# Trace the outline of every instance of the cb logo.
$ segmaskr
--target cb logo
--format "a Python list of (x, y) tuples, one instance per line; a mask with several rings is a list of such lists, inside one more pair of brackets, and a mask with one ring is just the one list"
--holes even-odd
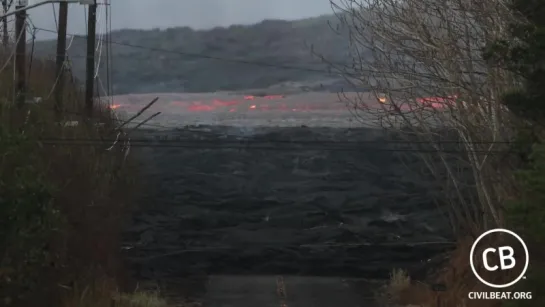
[[(484, 284), (493, 288), (504, 288), (509, 287), (515, 284), (523, 278), (524, 278), (529, 264), (529, 254), (527, 246), (520, 236), (509, 230), (498, 228), (487, 231), (478, 237), (476, 241), (473, 244), (470, 253), (470, 262), (471, 268), (475, 276)], [(522, 257), (518, 255), (518, 259), (524, 259), (524, 265), (521, 271), (514, 280), (504, 284), (496, 284), (488, 281), (481, 277), (475, 267), (474, 261), (475, 257), (479, 257), (482, 261), (485, 269), (491, 272), (497, 272), (499, 273), (515, 269), (517, 262), (515, 255), (515, 249), (511, 246), (506, 245), (502, 246), (491, 246), (484, 249), (480, 255), (475, 255), (476, 248), (484, 238), (499, 233), (506, 234), (515, 238), (520, 244), (525, 255)], [(498, 260), (498, 264), (491, 264), (489, 260), (492, 258)]]

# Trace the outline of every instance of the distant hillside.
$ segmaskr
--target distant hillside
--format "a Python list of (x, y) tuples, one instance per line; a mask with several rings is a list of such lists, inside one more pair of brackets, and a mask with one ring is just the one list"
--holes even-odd
[[(326, 78), (325, 74), (302, 70), (285, 69), (208, 59), (206, 56), (267, 63), (273, 65), (284, 65), (326, 70), (327, 66), (311, 54), (310, 46), (314, 45), (314, 51), (336, 62), (347, 62), (348, 45), (346, 37), (336, 33), (332, 29), (339, 23), (335, 16), (330, 15), (295, 21), (271, 20), (248, 26), (236, 25), (225, 28), (198, 31), (185, 27), (162, 30), (120, 30), (112, 33), (112, 41), (127, 44), (173, 51), (165, 52), (113, 44), (112, 49), (113, 80), (116, 94), (155, 92), (206, 92), (220, 90), (237, 90), (255, 88), (262, 88), (288, 81), (314, 81)], [(73, 61), (72, 65), (77, 76), (83, 79), (85, 66), (85, 40), (75, 38), (69, 52)], [(39, 43), (34, 49), (50, 55), (55, 54), (55, 41), (44, 41)], [(183, 55), (178, 52), (200, 55), (196, 56)]]

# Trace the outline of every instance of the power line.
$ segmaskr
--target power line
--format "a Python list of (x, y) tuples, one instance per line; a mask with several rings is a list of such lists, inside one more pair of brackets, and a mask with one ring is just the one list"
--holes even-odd
[[(130, 139), (131, 145), (139, 145), (143, 147), (155, 147), (187, 145), (204, 144), (237, 144), (243, 146), (247, 146), (258, 143), (265, 144), (311, 145), (348, 145), (355, 146), (364, 144), (409, 145), (455, 145), (466, 146), (485, 145), (489, 146), (494, 145), (529, 145), (532, 143), (528, 143), (513, 141), (477, 141), (467, 142), (459, 140), (371, 140), (349, 141), (323, 140), (293, 140), (289, 139), (285, 140), (274, 139), (268, 140), (258, 140), (248, 137), (240, 137), (236, 140), (208, 140), (204, 139), (194, 140), (185, 139), (160, 136), (137, 139)], [(41, 137), (39, 141), (47, 142), (53, 146), (57, 142), (73, 146), (82, 145), (86, 146), (103, 145), (115, 140), (84, 138), (73, 138)], [(195, 130), (191, 130), (192, 127), (168, 126), (144, 123), (142, 127), (160, 128), (177, 133), (190, 132), (218, 137), (222, 134), (208, 131)], [(465, 151), (459, 150), (458, 152), (476, 152), (489, 153), (495, 151), (485, 150), (481, 150)], [(84, 117), (84, 113), (66, 111), (67, 114), (72, 114)], [(125, 123), (125, 120), (112, 118), (113, 122)], [(446, 152), (443, 150), (433, 150), (430, 152)], [(295, 127), (288, 127), (284, 129), (292, 129)], [(232, 134), (231, 137), (238, 137)], [(503, 150), (498, 152), (507, 152)]]
[(106, 49), (106, 70), (107, 96), (111, 97), (113, 93), (112, 90), (112, 82), (111, 67), (112, 63), (111, 54), (111, 37), (112, 33), (111, 24), (112, 17), (110, 11), (109, 0), (107, 0), (106, 3), (107, 4), (106, 9), (106, 30), (107, 34), (106, 36), (107, 40)]
[[(384, 144), (432, 144), (436, 145), (445, 144), (476, 145), (510, 145), (514, 144), (523, 145), (531, 145), (531, 142), (507, 141), (474, 141), (468, 142), (457, 140), (441, 140), (433, 141), (429, 140), (421, 141), (411, 140), (413, 141), (401, 140), (366, 140), (368, 141), (347, 142), (353, 144), (371, 143)], [(218, 136), (217, 133), (199, 130), (190, 130), (191, 125), (183, 126), (175, 126), (177, 125), (169, 126), (149, 123), (145, 123), (140, 126), (143, 127), (147, 127), (176, 132), (177, 131), (197, 132), (201, 134), (205, 134)], [(301, 141), (285, 140), (271, 140), (266, 142), (291, 143), (296, 143)], [(74, 111), (63, 111), (67, 114), (79, 116), (87, 116), (83, 113)], [(180, 139), (175, 140), (159, 139), (155, 138), (153, 142), (163, 142), (180, 141)], [(125, 123), (127, 120), (115, 118), (111, 118), (112, 121), (119, 123)], [(249, 138), (238, 139), (239, 142), (248, 142), (253, 140)], [(346, 128), (350, 130), (367, 129), (373, 130), (373, 128), (367, 128), (363, 127), (361, 128), (355, 127), (357, 128)], [(93, 139), (63, 139), (62, 140), (69, 140), (84, 141), (88, 140), (93, 141)], [(44, 140), (59, 140), (59, 138), (44, 138)], [(279, 129), (292, 129), (298, 127), (286, 127), (284, 128), (276, 128)], [(340, 141), (325, 141), (338, 144)], [(54, 109), (49, 109), (47, 108), (43, 110), (47, 110), (54, 111)], [(99, 141), (103, 141), (103, 139), (94, 139)], [(310, 141), (302, 141), (306, 143)], [(324, 141), (317, 141), (323, 143)]]
[[(233, 251), (243, 248), (270, 248), (268, 249), (281, 248), (285, 250), (295, 249), (293, 248), (301, 249), (305, 248), (310, 249), (337, 248), (360, 248), (364, 247), (371, 248), (420, 248), (420, 249), (426, 246), (439, 246), (450, 247), (454, 246), (457, 242), (449, 241), (422, 241), (416, 242), (406, 241), (404, 242), (400, 240), (402, 242), (383, 242), (381, 243), (375, 242), (339, 243), (327, 243), (293, 244), (284, 245), (282, 244), (267, 243), (263, 244), (254, 244), (226, 246), (204, 247), (191, 247), (189, 246), (163, 253), (142, 257), (132, 257), (131, 261), (139, 262), (148, 261), (159, 258), (163, 258), (171, 256), (177, 256), (188, 253), (217, 252)], [(138, 242), (132, 245), (130, 244), (123, 247), (124, 250), (130, 250), (135, 249), (140, 251), (154, 249), (146, 246), (139, 246)]]
[[(248, 144), (242, 144), (238, 145), (232, 144), (203, 144), (198, 141), (191, 143), (174, 143), (170, 144), (152, 143), (141, 143), (128, 140), (128, 143), (124, 145), (125, 147), (146, 148), (183, 148), (195, 150), (200, 149), (240, 150), (260, 150), (283, 151), (341, 151), (364, 152), (402, 152), (425, 153), (463, 153), (486, 154), (518, 154), (518, 151), (498, 150), (457, 150), (437, 149), (393, 148), (364, 147), (348, 146), (309, 146), (305, 147), (285, 146), (256, 146)], [(109, 142), (71, 141), (61, 141), (37, 140), (40, 145), (53, 146), (69, 146), (88, 147), (101, 146), (110, 147), (113, 142)]]
[[(308, 70), (318, 72), (327, 72), (322, 70), (310, 69), (299, 67), (272, 64), (268, 63), (224, 58), (164, 49), (111, 41), (109, 38), (106, 43), (163, 52), (174, 53), (182, 55), (216, 60), (234, 62), (255, 65), (291, 69)], [(375, 141), (353, 142), (344, 142), (333, 141), (329, 142), (319, 141), (308, 142), (294, 141), (282, 141), (276, 140), (262, 142), (269, 144), (283, 144), (300, 145), (304, 144), (333, 145), (342, 145), (351, 144), (358, 145), (363, 143), (400, 144), (456, 144), (465, 144), (460, 141), (418, 142), (412, 141)], [(131, 146), (150, 147), (183, 147), (189, 144), (193, 147), (197, 145), (202, 147), (206, 140), (199, 140), (198, 143), (194, 141), (168, 140), (131, 140)], [(105, 144), (104, 140), (80, 139), (41, 139), (41, 141), (50, 145), (91, 146)], [(315, 150), (363, 150), (367, 151), (371, 150), (380, 151), (414, 151), (423, 152), (422, 149), (408, 149), (364, 148), (333, 148), (318, 148)], [(248, 149), (252, 142), (256, 141), (238, 141), (230, 144), (244, 145), (237, 148)], [(277, 149), (300, 150), (303, 148), (296, 148), (258, 147), (252, 146), (251, 149)], [(473, 142), (469, 144), (509, 144), (513, 142)], [(170, 127), (146, 123), (142, 126), (147, 126), (168, 129), (174, 129), (177, 127)], [(56, 33), (58, 31), (35, 27), (35, 29)], [(85, 38), (85, 36), (69, 34), (75, 38)], [(447, 152), (444, 150), (433, 150), (425, 152)], [(228, 145), (230, 142), (224, 142), (215, 144)], [(493, 153), (493, 151), (483, 150), (482, 153)], [(229, 146), (221, 146), (220, 149), (225, 148), (229, 149)], [(303, 150), (313, 150), (308, 147)], [(105, 39), (99, 38), (98, 40), (102, 41)], [(218, 148), (217, 145), (211, 148)], [(455, 151), (459, 153), (464, 151)], [(500, 152), (505, 153), (505, 150)]]
[[(468, 145), (490, 145), (501, 144), (505, 145), (516, 144), (521, 144), (516, 142), (500, 141), (477, 141), (468, 143), (463, 141), (450, 140), (440, 141), (419, 141), (397, 140), (373, 140), (351, 141), (321, 140), (281, 140), (277, 139), (265, 140), (258, 140), (246, 137), (235, 140), (215, 139), (200, 139), (196, 140), (186, 139), (182, 139), (152, 138), (131, 139), (131, 142), (146, 143), (177, 144), (193, 144), (197, 143), (206, 144), (237, 144), (246, 145), (254, 143), (271, 144), (311, 145), (350, 145), (373, 144), (422, 145), (445, 145), (449, 144)], [(92, 142), (108, 142), (108, 140), (87, 138), (64, 138), (53, 137), (49, 138), (40, 138), (41, 141)], [(199, 131), (188, 131), (191, 132), (201, 132)]]
[[(131, 142), (160, 143), (189, 143), (202, 142), (200, 143), (215, 142), (245, 144), (258, 142), (280, 144), (350, 144), (354, 145), (363, 144), (406, 144), (414, 145), (418, 144), (423, 145), (446, 145), (450, 144), (467, 145), (508, 145), (517, 144), (521, 145), (534, 143), (528, 143), (513, 141), (477, 141), (467, 142), (459, 140), (371, 140), (349, 141), (325, 140), (293, 140), (289, 139), (285, 140), (274, 139), (268, 140), (257, 140), (247, 137), (240, 137), (236, 140), (209, 140), (201, 139), (197, 141), (178, 138), (161, 137), (157, 136), (143, 139), (131, 139)], [(184, 127), (182, 126), (166, 126), (162, 125), (145, 123), (141, 126), (149, 126), (155, 128), (161, 128), (174, 133), (187, 132), (199, 133), (202, 135), (209, 135), (217, 137), (225, 135), (221, 133), (215, 133), (210, 131), (194, 130), (190, 130), (191, 126)], [(45, 137), (39, 139), (46, 141), (77, 141), (104, 142), (104, 139), (78, 138), (71, 138)], [(83, 112), (69, 111), (65, 111), (65, 113), (80, 116), (85, 116)], [(113, 122), (125, 123), (127, 120), (111, 118)], [(293, 129), (298, 127), (290, 127), (282, 128), (270, 127), (273, 129)], [(350, 130), (358, 130), (359, 128), (350, 128)], [(54, 109), (46, 108), (46, 110), (54, 111)], [(374, 129), (372, 128), (360, 128), (362, 129)], [(230, 136), (237, 137), (235, 135)]]
[[(285, 140), (274, 139), (268, 140), (257, 140), (247, 137), (240, 137), (236, 140), (208, 140), (204, 139), (196, 140), (190, 140), (178, 138), (174, 135), (173, 137), (156, 136), (144, 139), (131, 139), (131, 142), (169, 144), (182, 144), (209, 143), (220, 142), (223, 144), (247, 144), (256, 143), (279, 144), (306, 145), (350, 145), (373, 144), (433, 145), (492, 145), (529, 145), (534, 143), (529, 143), (514, 141), (475, 141), (469, 142), (458, 140), (371, 140), (349, 141), (323, 140), (293, 140), (289, 139)], [(161, 128), (174, 133), (191, 132), (218, 137), (222, 135), (221, 133), (216, 133), (208, 131), (196, 130), (191, 130), (191, 126), (186, 127), (174, 126), (167, 126), (161, 125), (144, 123), (142, 127), (146, 126), (154, 128)], [(70, 138), (44, 137), (39, 140), (53, 142), (57, 141), (66, 142), (108, 142), (108, 140), (102, 139), (80, 138)], [(75, 115), (84, 116), (82, 112), (74, 112), (66, 111), (66, 113)], [(125, 123), (124, 119), (112, 119), (114, 122)], [(297, 127), (287, 127), (283, 129), (292, 129)], [(359, 128), (351, 128), (351, 130), (356, 130)], [(230, 136), (237, 137), (235, 134)], [(275, 128), (279, 130), (284, 128)]]
[[(145, 123), (140, 126), (142, 127), (148, 127), (158, 129), (170, 130), (179, 129), (179, 126), (168, 126), (156, 124), (149, 123)], [(78, 116), (81, 116), (85, 118), (88, 116), (85, 113), (73, 111), (64, 110), (63, 112), (66, 114)], [(117, 118), (112, 118), (108, 119), (110, 120), (117, 123), (125, 123), (126, 120)], [(55, 111), (54, 108), (43, 108), (40, 110)]]

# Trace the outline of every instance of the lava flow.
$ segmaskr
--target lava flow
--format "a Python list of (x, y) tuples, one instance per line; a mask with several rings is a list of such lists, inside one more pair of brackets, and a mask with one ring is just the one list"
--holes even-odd
[[(259, 96), (247, 95), (239, 99), (224, 100), (220, 99), (204, 100), (188, 100), (184, 101), (180, 100), (171, 100), (168, 106), (180, 109), (190, 112), (201, 112), (224, 111), (233, 112), (246, 110), (251, 111), (255, 110), (266, 111), (301, 111), (322, 110), (343, 109), (344, 106), (337, 104), (321, 103), (310, 105), (297, 101), (287, 102), (283, 101), (286, 97), (282, 95), (273, 95)], [(123, 104), (117, 101), (110, 107), (114, 109), (120, 108), (129, 109), (140, 107), (135, 104)], [(154, 108), (160, 107), (159, 102)]]
[[(226, 100), (216, 99), (175, 100), (170, 97), (161, 99), (153, 108), (167, 108), (171, 112), (176, 110), (184, 112), (209, 112), (220, 111), (224, 112), (273, 111), (300, 112), (323, 111), (342, 111), (346, 110), (346, 104), (338, 102), (338, 97), (333, 95), (323, 94), (313, 94), (309, 95), (297, 95), (287, 98), (282, 95), (272, 95), (260, 96), (248, 95), (235, 99)], [(441, 109), (454, 104), (456, 96), (450, 96), (445, 98), (439, 97), (431, 97), (417, 98), (415, 102), (426, 107)], [(135, 96), (128, 96), (128, 103), (122, 103), (118, 99), (109, 107), (112, 109), (139, 109), (143, 106), (138, 102), (142, 99), (136, 99)], [(370, 98), (369, 104), (388, 104), (388, 100), (384, 97), (377, 98)], [(190, 97), (201, 98), (204, 96), (188, 95)], [(127, 100), (123, 95), (121, 99)], [(166, 104), (160, 102), (166, 100)], [(181, 96), (173, 96), (178, 98)]]

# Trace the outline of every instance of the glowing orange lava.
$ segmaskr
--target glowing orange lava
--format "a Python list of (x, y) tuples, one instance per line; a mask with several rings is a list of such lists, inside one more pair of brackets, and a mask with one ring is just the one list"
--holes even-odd
[(279, 99), (283, 99), (285, 97), (282, 95), (267, 95), (263, 97), (264, 99), (273, 100)]
[(213, 111), (215, 108), (213, 106), (207, 105), (192, 105), (187, 108), (188, 111)]
[(459, 97), (456, 95), (451, 95), (453, 96), (441, 97), (430, 97), (420, 98), (416, 99), (417, 102), (422, 104), (426, 106), (429, 106), (433, 108), (443, 108), (449, 106), (454, 106), (456, 103), (456, 99)]
[[(225, 100), (219, 99), (186, 101), (174, 100), (163, 104), (159, 103), (152, 108), (177, 107), (174, 109), (190, 112), (209, 112), (213, 111), (234, 112), (248, 110), (294, 112), (325, 111), (326, 110), (346, 110), (346, 106), (332, 101), (330, 104), (321, 102), (311, 103), (303, 101), (296, 101), (288, 103), (286, 100), (282, 101), (286, 96), (280, 95), (270, 95), (262, 96), (246, 95), (237, 99)], [(441, 109), (454, 104), (458, 96), (450, 96), (446, 97), (426, 97), (418, 98), (414, 101), (424, 106)], [(112, 109), (140, 109), (142, 106), (135, 104), (126, 104), (114, 103), (109, 106)], [(386, 103), (387, 99), (384, 97), (378, 97), (378, 103)]]

